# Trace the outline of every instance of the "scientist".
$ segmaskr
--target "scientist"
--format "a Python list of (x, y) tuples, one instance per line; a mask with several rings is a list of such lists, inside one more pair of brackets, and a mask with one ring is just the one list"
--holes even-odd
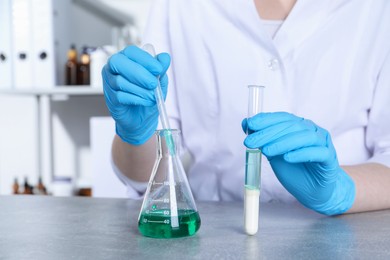
[[(155, 138), (151, 138), (158, 125), (158, 114), (153, 91), (157, 84), (157, 75), (166, 96), (166, 104), (172, 127), (181, 129), (183, 147), (192, 157), (192, 164), (187, 173), (194, 197), (199, 200), (239, 200), (243, 198), (245, 147), (261, 148), (268, 161), (263, 160), (262, 187), (261, 201), (277, 200), (287, 202), (298, 201), (307, 207), (321, 213), (330, 215), (390, 208), (390, 2), (386, 0), (368, 1), (338, 0), (334, 1), (294, 0), (206, 0), (159, 0), (154, 2), (144, 40), (155, 45), (159, 54), (156, 59), (138, 47), (130, 46), (112, 56), (102, 71), (106, 103), (116, 123), (116, 134), (112, 148), (113, 164), (119, 178), (127, 185), (130, 197), (136, 198), (142, 196), (151, 172), (155, 156)], [(248, 91), (246, 86), (251, 84), (265, 85), (264, 112), (246, 120)], [(246, 137), (243, 129), (249, 128), (253, 133)]]

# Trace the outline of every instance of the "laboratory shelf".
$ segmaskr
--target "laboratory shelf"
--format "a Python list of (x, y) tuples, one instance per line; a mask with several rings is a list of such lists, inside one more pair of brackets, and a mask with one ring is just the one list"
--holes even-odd
[(53, 146), (52, 142), (53, 138), (52, 131), (52, 114), (51, 103), (57, 101), (65, 101), (69, 99), (69, 97), (90, 97), (103, 96), (103, 87), (98, 87), (85, 85), (81, 86), (76, 85), (72, 86), (57, 85), (57, 86), (42, 88), (34, 88), (18, 89), (12, 88), (4, 89), (0, 89), (0, 95), (17, 96), (26, 96), (35, 97), (37, 104), (37, 108), (35, 112), (37, 116), (37, 124), (38, 142), (37, 151), (39, 163), (38, 164), (38, 171), (43, 179), (44, 183), (51, 183), (53, 176)]
[(74, 96), (103, 95), (103, 91), (102, 87), (80, 86), (57, 86), (50, 88), (41, 88), (19, 89), (11, 89), (13, 88), (5, 89), (1, 89), (0, 94), (9, 95), (48, 95), (52, 96), (57, 95), (69, 95)]

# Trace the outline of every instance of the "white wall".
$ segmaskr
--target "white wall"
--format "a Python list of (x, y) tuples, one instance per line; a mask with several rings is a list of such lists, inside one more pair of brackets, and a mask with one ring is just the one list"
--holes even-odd
[[(37, 147), (38, 139), (36, 110), (37, 112), (37, 103), (34, 96), (10, 96), (0, 95), (0, 194), (10, 194), (14, 177), (18, 177), (20, 183), (26, 175), (32, 184), (36, 184), (38, 173)], [(51, 102), (53, 114), (52, 120), (53, 124), (53, 161), (54, 175), (75, 176), (84, 183), (90, 183), (92, 178), (91, 167), (91, 155), (89, 139), (89, 118), (96, 116), (107, 116), (108, 112), (105, 105), (103, 96), (93, 97), (72, 97), (67, 100), (59, 100)], [(96, 46), (110, 44), (112, 40), (110, 26), (82, 8), (73, 4), (70, 8), (70, 14), (67, 18), (71, 26), (67, 28), (59, 26), (57, 30), (63, 30), (62, 36), (56, 44), (57, 48), (67, 49), (71, 43), (76, 43), (78, 48), (83, 44)], [(133, 15), (142, 32), (145, 25), (148, 9), (152, 0), (102, 0), (102, 2)], [(57, 60), (57, 77), (59, 83), (63, 82), (64, 61), (66, 52), (62, 51), (61, 58)], [(112, 140), (112, 135), (106, 137)]]

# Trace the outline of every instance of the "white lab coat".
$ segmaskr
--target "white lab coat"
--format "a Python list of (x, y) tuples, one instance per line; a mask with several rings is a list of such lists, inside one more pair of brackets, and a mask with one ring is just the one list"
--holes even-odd
[[(183, 146), (193, 156), (193, 163), (187, 174), (195, 198), (199, 200), (243, 200), (245, 153), (243, 142), (245, 135), (241, 128), (241, 120), (247, 116), (247, 84), (265, 85), (264, 112), (286, 111), (313, 121), (330, 132), (341, 164), (358, 164), (370, 161), (390, 165), (390, 1), (341, 0), (329, 1), (299, 0), (272, 40), (264, 28), (252, 0), (155, 0), (144, 40), (154, 44), (158, 52), (169, 52), (173, 61), (169, 73), (169, 86), (166, 104), (172, 124), (182, 130)], [(261, 200), (293, 201), (293, 197), (279, 183), (265, 157), (263, 159)]]

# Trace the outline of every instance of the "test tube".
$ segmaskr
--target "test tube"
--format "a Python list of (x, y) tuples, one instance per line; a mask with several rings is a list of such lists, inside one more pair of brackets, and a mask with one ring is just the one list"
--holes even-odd
[[(244, 205), (244, 224), (245, 232), (249, 235), (254, 235), (258, 232), (259, 212), (259, 202), (260, 190), (261, 178), (260, 180), (261, 172), (261, 149), (251, 149), (247, 148), (246, 153), (245, 186)], [(263, 96), (264, 86), (254, 85), (249, 85), (248, 88), (249, 92), (248, 109), (248, 118), (249, 118), (261, 112), (262, 110)], [(247, 134), (250, 134), (249, 130), (247, 128)]]

